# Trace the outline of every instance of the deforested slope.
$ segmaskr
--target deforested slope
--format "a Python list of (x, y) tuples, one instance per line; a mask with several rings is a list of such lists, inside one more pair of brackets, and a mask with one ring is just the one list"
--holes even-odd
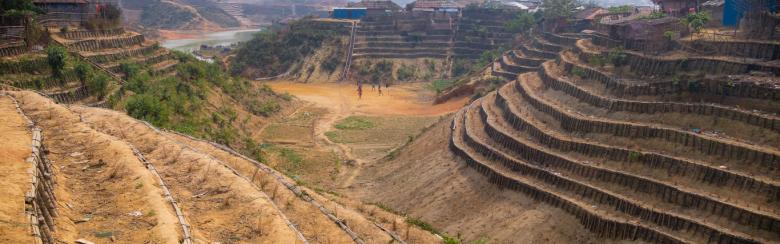
[[(40, 213), (41, 229), (53, 234), (53, 239), (71, 242), (80, 239), (97, 242), (167, 243), (236, 242), (269, 243), (383, 243), (391, 242), (426, 243), (436, 242), (436, 238), (429, 233), (398, 221), (401, 217), (387, 213), (376, 213), (365, 206), (345, 199), (330, 198), (303, 186), (266, 165), (244, 156), (224, 145), (212, 143), (174, 132), (160, 130), (148, 123), (135, 119), (117, 111), (76, 105), (62, 106), (34, 92), (14, 91), (9, 94), (20, 101), (21, 109), (44, 134), (42, 160), (52, 163), (54, 180), (43, 182), (54, 186), (51, 198), (52, 209)], [(8, 147), (23, 165), (25, 155), (29, 156), (30, 137), (23, 121), (10, 115), (7, 120), (1, 120), (0, 128), (10, 131), (2, 136), (23, 137), (23, 142), (15, 141)], [(17, 210), (20, 219), (9, 219), (9, 223), (30, 226), (24, 214), (26, 193), (13, 194), (14, 186), (20, 185), (26, 190), (30, 180), (5, 178), (10, 182), (1, 189), (19, 197), (7, 203), (22, 206), (3, 208), (9, 211)], [(22, 241), (32, 236), (25, 227), (20, 230), (2, 227), (0, 231), (13, 233), (3, 237)], [(12, 115), (15, 108), (12, 103), (0, 99), (0, 108)]]
[[(771, 243), (779, 241), (780, 216), (777, 202), (780, 198), (778, 175), (777, 115), (771, 105), (776, 103), (777, 79), (767, 75), (778, 70), (773, 59), (736, 61), (733, 57), (703, 56), (676, 50), (660, 55), (647, 55), (618, 48), (605, 48), (600, 34), (579, 35), (543, 33), (514, 51), (508, 52), (494, 64), (493, 72), (510, 80), (505, 86), (476, 100), (457, 114), (452, 121), (450, 149), (471, 168), (484, 175), (485, 180), (560, 209), (574, 216), (589, 232), (608, 239), (676, 243), (721, 242), (744, 243)], [(527, 55), (541, 61), (527, 59)]]
[(419, 218), (451, 236), (459, 236), (465, 240), (487, 240), (491, 242), (516, 242), (525, 243), (537, 241), (567, 243), (604, 242), (580, 226), (574, 217), (525, 195), (492, 184), (483, 176), (466, 165), (465, 161), (456, 156), (449, 148), (449, 138), (452, 133), (451, 121), (447, 120), (436, 124), (403, 149), (395, 158), (381, 161), (375, 165), (368, 167), (353, 185), (358, 191), (360, 196), (364, 201), (382, 204), (415, 218)]
[(92, 129), (77, 116), (62, 106), (33, 92), (13, 92), (13, 96), (20, 101), (21, 108), (27, 116), (42, 129), (48, 159), (53, 162), (54, 173), (57, 184), (54, 190), (59, 214), (55, 219), (56, 231), (53, 238), (72, 242), (80, 238), (113, 238), (118, 241), (135, 243), (148, 241), (164, 243), (178, 242), (182, 237), (179, 224), (173, 210), (164, 198), (157, 179), (148, 171), (126, 143)]

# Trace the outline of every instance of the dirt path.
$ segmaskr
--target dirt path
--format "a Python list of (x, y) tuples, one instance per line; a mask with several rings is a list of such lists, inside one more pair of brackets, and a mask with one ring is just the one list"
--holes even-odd
[(289, 93), (310, 104), (304, 106), (322, 107), (328, 111), (317, 121), (314, 128), (315, 148), (321, 150), (330, 150), (335, 149), (340, 152), (348, 159), (354, 160), (356, 168), (346, 173), (346, 179), (341, 183), (342, 187), (347, 187), (353, 183), (355, 178), (361, 171), (367, 160), (352, 153), (355, 148), (344, 144), (332, 142), (324, 133), (333, 129), (333, 124), (342, 119), (352, 115), (387, 116), (435, 116), (447, 114), (455, 111), (468, 102), (468, 98), (455, 99), (442, 104), (432, 105), (435, 96), (434, 92), (426, 88), (424, 83), (413, 83), (393, 86), (389, 88), (382, 88), (383, 94), (381, 95), (369, 85), (363, 86), (363, 96), (359, 98), (356, 86), (350, 83), (321, 83), (311, 84), (283, 81), (266, 83), (275, 91), (281, 93)]
[(31, 169), (31, 165), (25, 161), (31, 152), (32, 136), (22, 116), (18, 112), (12, 100), (8, 96), (0, 95), (0, 114), (4, 114), (0, 118), (0, 140), (3, 144), (0, 148), (0, 179), (3, 183), (0, 187), (0, 195), (5, 196), (5, 200), (0, 203), (0, 243), (32, 243), (33, 239), (29, 231), (29, 222), (25, 214), (25, 193), (30, 186), (29, 183), (32, 177), (27, 171)]

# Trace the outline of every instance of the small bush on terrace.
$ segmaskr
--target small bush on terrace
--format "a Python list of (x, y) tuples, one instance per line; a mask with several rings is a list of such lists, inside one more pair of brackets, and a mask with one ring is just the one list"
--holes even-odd
[(106, 95), (110, 78), (106, 74), (102, 73), (97, 73), (93, 75), (87, 80), (86, 84), (88, 91), (94, 94), (101, 101)]
[(64, 69), (66, 62), (67, 56), (67, 51), (64, 47), (57, 45), (52, 45), (47, 47), (46, 51), (47, 55), (47, 61), (52, 71), (53, 76), (56, 78), (62, 78)]

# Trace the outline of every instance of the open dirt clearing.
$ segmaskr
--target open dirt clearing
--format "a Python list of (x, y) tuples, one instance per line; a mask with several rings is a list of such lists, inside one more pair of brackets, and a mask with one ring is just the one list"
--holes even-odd
[[(463, 98), (432, 106), (435, 93), (426, 83), (410, 83), (383, 88), (381, 95), (369, 85), (364, 85), (362, 98), (358, 96), (356, 85), (349, 83), (300, 83), (283, 81), (265, 83), (279, 93), (289, 93), (308, 103), (295, 114), (291, 115), (289, 120), (306, 121), (303, 124), (292, 122), (269, 125), (264, 133), (266, 142), (298, 146), (293, 148), (305, 155), (306, 151), (337, 152), (343, 156), (345, 164), (338, 165), (320, 175), (303, 175), (308, 182), (322, 182), (321, 186), (338, 189), (349, 185), (364, 165), (383, 157), (393, 149), (408, 141), (409, 137), (420, 133), (421, 129), (437, 121), (438, 117), (455, 111), (468, 102), (468, 98)], [(364, 116), (377, 126), (361, 130), (339, 130), (333, 126), (349, 116)], [(296, 136), (307, 132), (311, 137)], [(324, 166), (334, 166), (329, 162), (322, 162)], [(314, 162), (307, 165), (318, 164)]]
[(4, 182), (0, 187), (0, 196), (5, 196), (5, 200), (0, 203), (0, 243), (32, 243), (33, 239), (29, 232), (30, 223), (25, 214), (25, 194), (30, 187), (29, 183), (32, 177), (29, 172), (33, 166), (25, 160), (31, 155), (32, 136), (23, 117), (19, 113), (10, 97), (0, 94), (0, 114), (4, 114), (0, 118), (0, 141), (2, 145), (0, 149), (0, 182)]

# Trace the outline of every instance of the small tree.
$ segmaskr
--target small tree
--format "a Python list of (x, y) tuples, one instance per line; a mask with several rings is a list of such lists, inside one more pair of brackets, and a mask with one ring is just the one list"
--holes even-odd
[(695, 13), (692, 13), (687, 15), (685, 19), (682, 20), (682, 23), (689, 27), (689, 28), (693, 30), (694, 33), (699, 33), (710, 19), (711, 18), (708, 12), (699, 12)]
[(91, 65), (81, 62), (75, 66), (74, 71), (77, 77), (81, 83), (82, 85), (86, 85), (86, 82), (92, 77), (93, 73), (93, 69), (92, 69)]
[(533, 14), (526, 12), (520, 12), (516, 17), (505, 24), (505, 28), (511, 32), (518, 33), (528, 33), (531, 29), (536, 21)]
[(571, 17), (577, 10), (578, 4), (576, 0), (543, 0), (541, 6), (543, 9), (545, 17), (550, 19), (567, 18)]
[(47, 55), (47, 61), (51, 69), (52, 73), (55, 78), (62, 78), (63, 74), (63, 70), (65, 66), (66, 62), (67, 55), (67, 51), (64, 47), (57, 45), (51, 45), (46, 49)]
[(88, 91), (95, 95), (98, 99), (102, 99), (106, 96), (108, 86), (109, 78), (108, 76), (102, 73), (98, 73), (91, 77), (86, 83)]

